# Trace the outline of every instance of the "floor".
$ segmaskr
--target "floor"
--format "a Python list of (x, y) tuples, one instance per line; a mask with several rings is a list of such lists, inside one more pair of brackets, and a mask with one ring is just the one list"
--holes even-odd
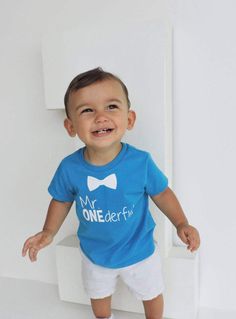
[[(89, 306), (82, 305), (60, 301), (56, 285), (47, 284), (33, 281), (4, 278), (0, 278), (0, 318), (3, 319), (94, 319), (93, 315)], [(197, 319), (236, 319), (236, 314), (232, 312), (224, 312), (204, 308), (200, 310), (199, 315)], [(116, 319), (144, 319), (144, 315), (118, 311), (114, 311)]]
[[(93, 315), (89, 306), (82, 305), (60, 301), (56, 285), (47, 284), (33, 281), (5, 278), (0, 278), (0, 319), (94, 319)], [(115, 311), (114, 312), (116, 319), (143, 319), (144, 317), (139, 314), (133, 314), (125, 312)]]

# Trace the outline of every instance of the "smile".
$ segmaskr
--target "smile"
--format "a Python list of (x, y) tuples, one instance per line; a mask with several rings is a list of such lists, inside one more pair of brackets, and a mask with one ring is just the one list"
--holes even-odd
[(110, 134), (114, 129), (110, 128), (105, 128), (103, 129), (97, 130), (92, 132), (93, 135), (98, 136), (102, 136)]

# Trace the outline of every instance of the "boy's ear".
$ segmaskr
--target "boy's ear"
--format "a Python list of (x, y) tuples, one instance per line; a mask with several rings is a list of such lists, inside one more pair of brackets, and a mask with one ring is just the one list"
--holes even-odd
[(128, 124), (127, 129), (130, 130), (132, 129), (135, 123), (136, 119), (136, 114), (133, 110), (129, 110), (128, 113)]
[(68, 133), (71, 137), (75, 137), (76, 135), (76, 133), (74, 129), (72, 121), (70, 119), (66, 118), (64, 121), (64, 126)]

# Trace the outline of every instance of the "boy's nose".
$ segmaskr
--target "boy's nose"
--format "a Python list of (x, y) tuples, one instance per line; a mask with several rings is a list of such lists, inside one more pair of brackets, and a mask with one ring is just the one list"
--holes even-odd
[(109, 121), (108, 120), (107, 116), (102, 112), (98, 112), (100, 113), (97, 113), (95, 120), (96, 123), (101, 123)]

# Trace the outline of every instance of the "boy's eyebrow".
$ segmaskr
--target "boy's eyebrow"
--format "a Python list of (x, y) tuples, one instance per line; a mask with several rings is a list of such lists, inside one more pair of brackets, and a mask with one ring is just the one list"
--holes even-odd
[(111, 102), (116, 102), (121, 103), (123, 102), (119, 99), (117, 98), (113, 98), (106, 101), (108, 102), (106, 103)]
[[(82, 107), (89, 106), (89, 103), (83, 103), (78, 105), (75, 107), (75, 109), (76, 111)], [(108, 100), (107, 99), (106, 103), (112, 102), (116, 102), (121, 103), (123, 102), (119, 99), (115, 98), (114, 99), (112, 98)]]

